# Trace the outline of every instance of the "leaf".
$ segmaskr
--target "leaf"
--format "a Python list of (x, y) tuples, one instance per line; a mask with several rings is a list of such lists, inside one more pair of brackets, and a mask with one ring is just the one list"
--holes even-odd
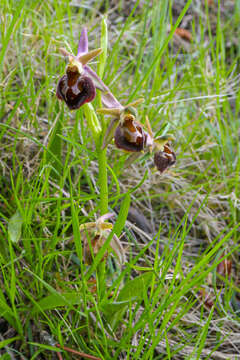
[(87, 121), (87, 124), (90, 130), (95, 141), (96, 143), (98, 140), (102, 130), (101, 125), (94, 109), (94, 108), (91, 103), (88, 103), (84, 105), (84, 114)]
[(153, 272), (148, 271), (150, 272), (146, 272), (135, 278), (134, 279), (127, 282), (120, 292), (118, 297), (118, 301), (131, 301), (138, 300), (143, 298), (144, 292), (148, 287), (149, 286), (153, 276)]
[(55, 346), (42, 344), (40, 343), (32, 342), (28, 342), (28, 344), (36, 346), (42, 349), (53, 351), (59, 352), (59, 354), (62, 350), (59, 348)]
[(17, 32), (17, 29), (21, 23), (21, 18), (24, 16), (25, 12), (23, 11), (25, 2), (25, 0), (21, 0), (21, 1), (15, 3), (15, 11), (13, 14), (10, 25), (6, 30), (5, 28), (5, 35), (4, 33), (1, 40), (1, 44), (0, 59), (0, 71), (1, 73), (3, 68), (4, 62), (4, 58), (6, 54), (7, 49), (10, 43), (10, 40), (12, 33)]
[(21, 231), (23, 222), (23, 220), (22, 216), (18, 210), (17, 210), (15, 214), (10, 218), (8, 225), (8, 233), (11, 241), (17, 243), (20, 239), (21, 235)]
[(2, 341), (0, 341), (0, 349), (4, 348), (5, 347), (11, 343), (15, 341), (20, 339), (20, 336), (15, 336), (17, 337), (13, 337)]
[[(61, 172), (62, 166), (62, 161), (61, 157), (62, 153), (62, 138), (61, 138), (63, 126), (63, 111), (59, 109), (59, 104), (57, 101), (56, 106), (56, 110), (58, 114), (59, 114), (55, 120), (55, 123), (53, 128), (51, 132), (48, 144), (48, 152), (46, 153), (46, 157), (47, 163), (51, 164), (52, 168), (51, 175), (55, 180), (60, 178), (59, 177)], [(51, 155), (54, 154), (54, 157)]]
[(38, 301), (37, 305), (35, 305), (32, 311), (34, 313), (47, 310), (54, 309), (57, 307), (62, 306), (66, 306), (80, 304), (82, 301), (82, 295), (76, 292), (71, 292), (69, 293), (65, 293), (59, 294), (55, 293), (45, 297)]
[(129, 209), (131, 201), (131, 197), (130, 194), (127, 193), (124, 198), (123, 202), (122, 202), (118, 217), (114, 225), (113, 232), (119, 237), (125, 225), (128, 214)]
[(144, 297), (144, 294), (150, 285), (153, 277), (153, 272), (148, 272), (144, 273), (134, 279), (127, 282), (120, 292), (118, 297), (116, 301), (111, 303), (106, 303), (102, 305), (102, 309), (105, 315), (109, 322), (111, 322), (111, 326), (114, 327), (116, 324), (122, 317), (127, 309), (129, 302), (141, 301)]
[(102, 18), (101, 25), (101, 46), (102, 52), (99, 57), (98, 69), (98, 73), (101, 79), (103, 77), (105, 65), (107, 57), (108, 36), (108, 32), (107, 25), (106, 16)]

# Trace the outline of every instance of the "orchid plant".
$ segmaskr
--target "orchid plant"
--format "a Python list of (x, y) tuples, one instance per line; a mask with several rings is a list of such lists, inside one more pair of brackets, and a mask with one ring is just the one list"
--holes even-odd
[[(170, 135), (154, 138), (148, 119), (146, 117), (147, 129), (137, 120), (137, 112), (136, 107), (145, 100), (139, 99), (125, 106), (119, 102), (97, 74), (89, 67), (89, 62), (103, 52), (106, 58), (107, 46), (89, 51), (88, 48), (88, 42), (87, 29), (84, 27), (81, 34), (76, 56), (64, 49), (60, 49), (63, 55), (68, 57), (69, 62), (66, 68), (65, 74), (59, 80), (57, 86), (56, 95), (60, 101), (64, 101), (70, 110), (76, 110), (83, 106), (85, 107), (85, 114), (89, 127), (92, 131), (95, 142), (98, 155), (99, 173), (100, 203), (100, 207), (101, 217), (94, 223), (89, 223), (82, 225), (80, 230), (84, 239), (84, 251), (87, 262), (90, 262), (92, 258), (103, 244), (112, 228), (110, 223), (104, 223), (105, 220), (112, 216), (108, 212), (107, 154), (107, 146), (114, 140), (116, 147), (130, 154), (129, 158), (126, 163), (128, 164), (135, 160), (145, 152), (154, 153), (154, 163), (158, 171), (162, 173), (175, 163), (176, 159), (176, 155), (170, 146), (169, 141), (174, 140)], [(120, 260), (124, 262), (125, 258), (124, 250), (121, 245), (120, 241), (117, 237), (113, 237), (110, 246)], [(94, 107), (89, 103), (93, 101), (96, 96), (96, 89), (100, 90), (101, 96), (99, 104), (104, 106), (95, 111)], [(91, 234), (91, 239), (87, 241), (83, 234), (85, 230), (89, 230)], [(113, 116), (107, 127), (103, 115)], [(106, 22), (102, 21), (102, 32), (106, 34)], [(100, 63), (102, 70), (105, 65)], [(106, 38), (102, 43), (107, 43)], [(96, 113), (100, 114), (99, 118)]]

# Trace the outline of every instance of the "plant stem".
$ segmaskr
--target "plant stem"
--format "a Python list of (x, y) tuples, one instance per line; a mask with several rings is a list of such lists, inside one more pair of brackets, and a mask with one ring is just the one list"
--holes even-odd
[[(100, 215), (105, 215), (108, 211), (108, 191), (107, 170), (107, 149), (102, 150), (101, 148), (102, 144), (102, 140), (106, 131), (106, 122), (103, 116), (100, 114), (100, 121), (102, 130), (101, 137), (99, 143), (98, 153), (99, 175), (100, 200)], [(101, 23), (101, 44), (102, 52), (100, 55), (100, 60), (98, 64), (98, 73), (100, 78), (103, 78), (104, 69), (107, 57), (107, 49), (108, 37), (107, 24), (106, 17), (103, 17)], [(102, 102), (100, 93), (98, 93), (98, 105), (100, 109), (102, 106)]]
[(99, 146), (98, 153), (99, 175), (99, 179), (100, 197), (100, 215), (105, 215), (108, 211), (108, 191), (107, 172), (107, 160), (106, 149), (102, 150)]
[[(98, 153), (99, 176), (98, 183), (99, 181), (100, 197), (100, 214), (101, 216), (107, 213), (108, 211), (108, 192), (107, 169), (107, 149), (102, 150), (101, 147), (102, 142), (100, 141), (99, 140)], [(96, 270), (97, 276), (97, 283), (98, 293), (99, 299), (102, 299), (105, 293), (106, 286), (105, 282), (105, 278), (106, 274), (105, 275), (106, 267), (105, 269), (106, 263), (104, 259), (101, 259), (104, 261), (101, 261), (98, 265)]]

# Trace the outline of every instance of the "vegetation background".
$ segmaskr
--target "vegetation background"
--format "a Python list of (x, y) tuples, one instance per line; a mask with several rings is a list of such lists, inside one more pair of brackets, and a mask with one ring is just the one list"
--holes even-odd
[[(239, 226), (240, 217), (239, 158), (240, 101), (239, 82), (239, 44), (240, 0), (188, 0), (86, 1), (71, 0), (1, 0), (0, 94), (0, 173), (0, 351), (1, 359), (73, 359), (93, 355), (92, 359), (240, 359), (240, 325)], [(114, 232), (120, 236), (128, 261), (121, 269), (112, 256), (108, 258), (104, 272), (96, 272), (97, 264), (88, 267), (83, 263), (79, 225), (99, 218), (98, 168), (93, 140), (85, 122), (84, 111), (70, 112), (55, 96), (56, 83), (67, 65), (57, 49), (61, 47), (71, 48), (75, 53), (82, 26), (87, 26), (89, 34), (89, 49), (100, 47), (101, 22), (103, 14), (107, 15), (108, 33), (108, 55), (103, 79), (122, 104), (144, 97), (145, 101), (138, 109), (139, 120), (144, 124), (147, 114), (155, 134), (173, 133), (176, 139), (173, 143), (177, 156), (176, 165), (161, 175), (153, 170), (151, 157), (144, 156), (129, 167), (124, 167), (126, 155), (110, 145), (108, 149), (108, 174), (109, 212), (115, 213)], [(97, 60), (91, 66), (97, 69)]]

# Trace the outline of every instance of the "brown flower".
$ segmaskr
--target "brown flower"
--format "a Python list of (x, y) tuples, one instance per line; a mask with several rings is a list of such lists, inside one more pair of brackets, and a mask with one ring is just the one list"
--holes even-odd
[(84, 75), (80, 75), (77, 66), (68, 66), (66, 71), (66, 75), (62, 76), (58, 83), (56, 95), (60, 100), (64, 100), (70, 110), (74, 110), (80, 108), (84, 104), (93, 100), (96, 96), (96, 92), (94, 84), (90, 77)]
[(153, 141), (151, 137), (143, 128), (141, 124), (137, 122), (132, 114), (129, 113), (124, 116), (123, 120), (116, 129), (114, 137), (115, 141), (115, 145), (119, 148), (129, 152), (139, 152), (145, 149), (145, 147), (152, 145)]
[[(113, 226), (111, 223), (104, 221), (115, 215), (108, 213), (98, 218), (96, 222), (90, 222), (80, 225), (80, 230), (81, 236), (83, 243), (83, 257), (86, 264), (92, 264), (94, 258), (98, 253), (104, 244), (112, 230)], [(116, 256), (118, 260), (119, 264), (122, 264), (126, 261), (125, 252), (119, 239), (114, 233), (110, 243), (110, 248)], [(108, 256), (108, 252), (106, 251), (103, 257), (105, 258)]]
[(176, 163), (176, 156), (173, 150), (171, 149), (169, 144), (167, 143), (163, 146), (163, 150), (157, 151), (154, 155), (154, 163), (157, 168), (160, 172), (161, 173), (168, 169), (171, 166)]
[(95, 98), (96, 94), (96, 86), (103, 91), (107, 90), (104, 84), (94, 71), (87, 66), (88, 62), (94, 58), (101, 53), (101, 49), (95, 49), (91, 51), (88, 51), (88, 44), (87, 29), (84, 27), (80, 37), (77, 56), (73, 55), (63, 48), (59, 49), (64, 56), (68, 56), (69, 62), (66, 69), (66, 74), (62, 76), (58, 82), (57, 86), (56, 95), (59, 99), (65, 101), (70, 110), (75, 110), (79, 108), (84, 104), (91, 101)]

